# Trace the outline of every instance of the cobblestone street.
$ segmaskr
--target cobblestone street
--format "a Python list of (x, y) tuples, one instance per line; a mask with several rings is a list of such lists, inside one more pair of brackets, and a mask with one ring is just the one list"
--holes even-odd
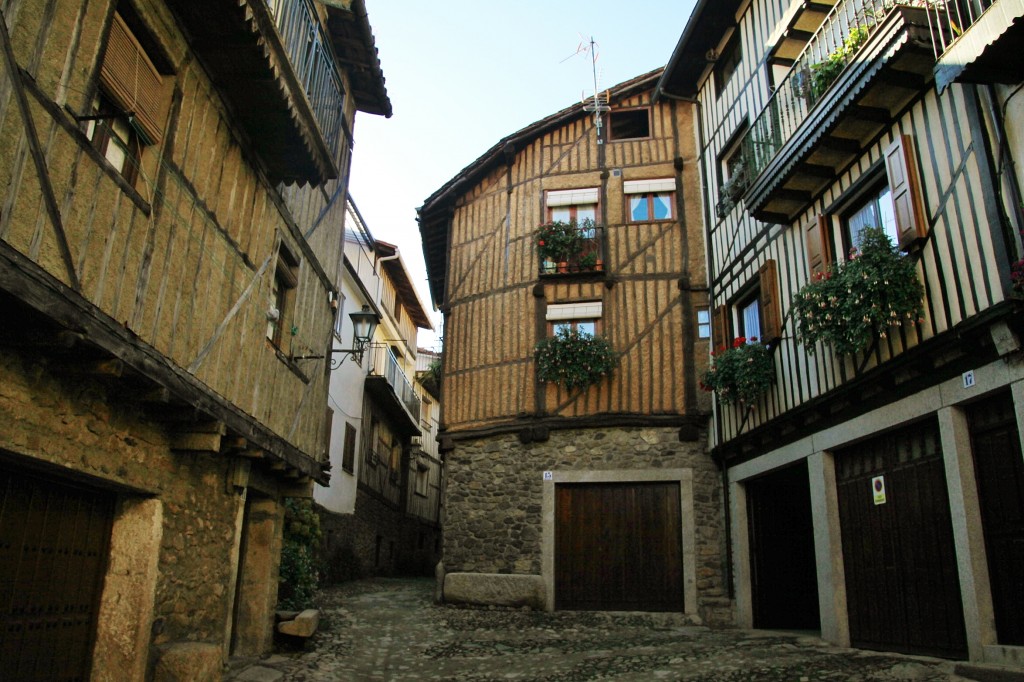
[(700, 682), (855, 680), (888, 681), (903, 680), (928, 681), (978, 679), (1024, 679), (1003, 673), (991, 678), (958, 676), (955, 662), (833, 648), (814, 637), (734, 630), (714, 631), (687, 623), (680, 614), (614, 614), (583, 612), (548, 613), (501, 609), (474, 609), (432, 605), (433, 580), (374, 579), (329, 588), (321, 593), (320, 608), (324, 611), (319, 630), (302, 652), (279, 653), (260, 661), (235, 661), (225, 679), (252, 682), (350, 680), (463, 680), (469, 682), (516, 680), (544, 682), (608, 679), (625, 680), (687, 680)]

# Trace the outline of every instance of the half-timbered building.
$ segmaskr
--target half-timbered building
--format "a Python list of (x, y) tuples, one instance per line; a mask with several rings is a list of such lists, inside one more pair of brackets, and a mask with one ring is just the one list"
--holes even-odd
[[(732, 576), (740, 627), (820, 629), (825, 639), (843, 645), (1017, 664), (1024, 658), (1024, 565), (1018, 548), (1024, 540), (1024, 464), (1020, 450), (1024, 408), (1021, 284), (1011, 271), (1021, 255), (1020, 135), (1022, 2), (705, 0), (699, 1), (658, 86), (658, 101), (696, 102), (700, 113), (700, 148), (715, 346), (731, 347), (739, 336), (769, 343), (775, 382), (756, 400), (715, 403), (711, 452), (726, 472)], [(898, 325), (878, 324), (854, 350), (797, 335), (807, 318), (798, 304), (808, 287), (856, 269), (864, 227), (883, 228), (922, 292), (919, 311)], [(886, 297), (864, 301), (856, 282), (819, 304), (820, 315), (845, 314), (857, 304), (864, 318)]]
[(228, 655), (261, 655), (271, 644), (284, 497), (309, 497), (313, 483), (327, 483), (325, 411), (328, 377), (322, 359), (331, 341), (353, 120), (357, 110), (390, 116), (390, 106), (362, 0), (331, 8), (305, 0), (194, 3), (175, 0), (104, 0), (60, 3), (27, 0), (3, 3), (0, 13), (0, 517), (0, 658), (10, 679), (217, 679)]
[[(433, 300), (444, 314), (445, 341), (440, 436), (448, 473), (444, 506), (444, 597), (451, 601), (528, 604), (538, 608), (670, 610), (728, 619), (721, 569), (722, 518), (715, 467), (705, 453), (707, 397), (698, 390), (696, 377), (706, 364), (709, 329), (693, 106), (673, 101), (651, 102), (660, 69), (616, 86), (588, 103), (571, 106), (504, 138), (426, 200), (418, 213)], [(614, 354), (610, 373), (582, 386), (540, 381), (535, 353), (539, 342), (575, 333), (578, 338), (606, 338)], [(558, 260), (537, 227), (559, 225), (575, 251)]]

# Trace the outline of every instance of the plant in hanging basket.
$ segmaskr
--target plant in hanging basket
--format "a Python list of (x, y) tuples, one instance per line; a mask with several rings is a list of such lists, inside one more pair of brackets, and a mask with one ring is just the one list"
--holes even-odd
[(839, 355), (852, 354), (865, 348), (875, 335), (885, 338), (891, 328), (919, 321), (923, 312), (922, 304), (923, 290), (912, 261), (900, 253), (881, 228), (866, 228), (860, 233), (861, 248), (844, 263), (815, 277), (793, 297), (793, 310), (798, 338), (807, 352), (813, 354), (818, 341), (830, 344)]
[(574, 259), (581, 251), (583, 244), (581, 234), (575, 220), (567, 222), (563, 221), (553, 221), (542, 224), (537, 228), (535, 234), (539, 255), (542, 261), (567, 262)]
[(711, 365), (701, 378), (700, 387), (707, 391), (714, 391), (723, 404), (750, 403), (769, 390), (775, 379), (775, 370), (770, 348), (753, 338), (737, 337), (730, 348), (722, 347), (712, 353)]
[(561, 384), (568, 390), (587, 387), (600, 381), (613, 372), (617, 357), (608, 340), (600, 336), (588, 334), (569, 327), (559, 328), (554, 337), (547, 338), (538, 342), (534, 352), (537, 375), (541, 381)]

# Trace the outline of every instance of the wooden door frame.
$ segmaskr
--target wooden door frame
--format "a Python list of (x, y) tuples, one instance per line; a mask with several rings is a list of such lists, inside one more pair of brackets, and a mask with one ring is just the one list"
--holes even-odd
[(543, 471), (542, 524), (542, 577), (545, 589), (545, 610), (553, 611), (555, 607), (555, 486), (561, 484), (674, 482), (679, 484), (680, 500), (680, 518), (683, 576), (683, 591), (685, 614), (697, 615), (696, 546), (696, 526), (693, 487), (693, 470), (689, 468), (664, 469), (553, 471)]

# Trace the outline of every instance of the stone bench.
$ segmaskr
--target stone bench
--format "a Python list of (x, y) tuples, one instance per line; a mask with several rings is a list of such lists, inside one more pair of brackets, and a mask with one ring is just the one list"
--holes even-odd
[(291, 636), (303, 638), (311, 637), (316, 631), (320, 620), (320, 611), (317, 609), (307, 609), (300, 612), (278, 612), (278, 620), (277, 629), (280, 633)]

